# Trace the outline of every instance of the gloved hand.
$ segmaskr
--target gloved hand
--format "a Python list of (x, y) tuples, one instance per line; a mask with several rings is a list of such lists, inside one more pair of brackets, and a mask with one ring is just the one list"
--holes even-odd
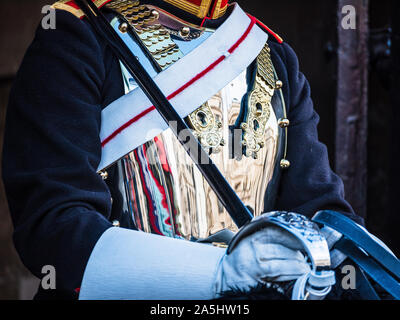
[(237, 290), (244, 294), (265, 281), (286, 281), (295, 279), (309, 272), (310, 268), (299, 250), (301, 246), (297, 239), (284, 230), (271, 226), (251, 233), (240, 238), (228, 255), (227, 250), (209, 245), (163, 237), (120, 228), (110, 228), (99, 239), (90, 257), (85, 270), (80, 292), (80, 299), (120, 299), (169, 300), (173, 299), (208, 300), (223, 297), (227, 292), (233, 293)]
[(267, 282), (281, 282), (295, 280), (311, 271), (310, 267), (303, 254), (299, 250), (303, 248), (298, 239), (285, 230), (274, 226), (271, 226), (254, 233), (242, 239), (230, 254), (223, 257), (216, 274), (216, 297), (224, 296), (227, 292), (248, 292), (253, 288), (260, 284)]
[[(333, 271), (318, 268), (329, 268), (329, 250), (324, 238), (316, 224), (299, 214), (291, 212), (269, 212), (254, 219), (240, 230), (231, 241), (227, 252), (227, 256), (222, 262), (222, 270), (218, 273), (226, 276), (220, 276), (219, 291), (223, 293), (232, 291), (233, 295), (237, 291), (245, 293), (264, 282), (277, 282), (297, 280), (292, 293), (292, 299), (297, 300), (309, 299), (314, 300), (321, 300), (325, 298), (335, 283), (335, 275)], [(302, 254), (304, 250), (308, 252), (310, 265)], [(311, 270), (311, 263), (314, 269)]]

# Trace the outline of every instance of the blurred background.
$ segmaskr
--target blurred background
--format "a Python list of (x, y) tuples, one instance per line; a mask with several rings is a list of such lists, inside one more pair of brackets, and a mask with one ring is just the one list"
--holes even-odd
[[(357, 212), (366, 219), (368, 229), (382, 239), (399, 255), (400, 251), (400, 210), (398, 188), (400, 173), (398, 162), (400, 158), (400, 141), (397, 126), (400, 122), (400, 2), (395, 0), (284, 0), (276, 1), (238, 0), (244, 9), (261, 20), (279, 34), (292, 46), (299, 56), (301, 70), (310, 81), (315, 108), (322, 118), (319, 127), (320, 140), (328, 146), (331, 165), (345, 182), (346, 196)], [(53, 4), (48, 0), (0, 0), (0, 147), (1, 151), (5, 117), (9, 92), (23, 57), (43, 16), (41, 12), (44, 5)], [(2, 183), (0, 183), (0, 299), (32, 299), (39, 282), (24, 268), (15, 251), (12, 241), (12, 226)], [(347, 15), (341, 9), (348, 4), (356, 9), (356, 28), (347, 30), (342, 27), (342, 20)]]

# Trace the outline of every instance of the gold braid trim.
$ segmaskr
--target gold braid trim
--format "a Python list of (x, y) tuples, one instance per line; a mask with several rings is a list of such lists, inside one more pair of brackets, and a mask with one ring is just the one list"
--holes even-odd
[(196, 5), (183, 0), (164, 0), (164, 1), (173, 5), (200, 18), (204, 18), (207, 14), (210, 8), (212, 1), (213, 0), (203, 0), (200, 6), (196, 6)]
[(228, 7), (228, 5), (222, 8), (221, 7), (222, 0), (218, 0), (216, 4), (215, 5), (215, 9), (211, 17), (211, 19), (217, 19), (221, 17), (225, 14)]
[[(71, 13), (80, 19), (84, 17), (84, 15), (83, 11), (75, 7), (77, 5), (71, 0), (61, 0), (50, 6), (54, 9), (57, 9), (67, 11)], [(99, 8), (100, 8), (107, 3), (111, 1), (112, 0), (92, 0), (93, 3)]]

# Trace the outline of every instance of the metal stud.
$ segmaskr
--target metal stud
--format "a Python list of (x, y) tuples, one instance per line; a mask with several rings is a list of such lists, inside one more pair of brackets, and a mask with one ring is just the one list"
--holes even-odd
[(120, 24), (119, 29), (121, 33), (125, 33), (127, 32), (129, 27), (127, 23), (125, 22), (124, 22)]
[(108, 172), (106, 171), (100, 171), (100, 173), (99, 173), (103, 180), (107, 180), (108, 176)]
[(158, 11), (154, 10), (150, 13), (152, 13), (152, 15), (156, 20), (159, 19), (159, 15), (160, 16)]
[(281, 89), (283, 86), (283, 82), (281, 80), (277, 80), (275, 83), (275, 88), (277, 89)]
[(190, 33), (190, 28), (188, 27), (182, 27), (179, 32), (179, 34), (183, 37), (187, 37)]
[(278, 120), (278, 124), (281, 128), (285, 128), (289, 127), (290, 123), (289, 119), (283, 118)]
[(280, 162), (280, 167), (283, 169), (288, 169), (290, 166), (291, 165), (289, 161), (285, 159), (282, 159)]
[(120, 222), (117, 220), (113, 220), (112, 223), (113, 227), (120, 227)]

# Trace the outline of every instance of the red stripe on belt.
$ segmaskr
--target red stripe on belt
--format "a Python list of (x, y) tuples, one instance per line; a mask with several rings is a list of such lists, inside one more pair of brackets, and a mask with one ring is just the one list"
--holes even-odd
[[(167, 97), (168, 100), (171, 100), (206, 75), (227, 58), (225, 55), (223, 55), (205, 69), (181, 87)], [(149, 113), (156, 109), (153, 105), (128, 121), (103, 140), (101, 144), (103, 148), (120, 133), (133, 124)], [(228, 51), (231, 54), (238, 48), (247, 37), (253, 28), (257, 21), (257, 19), (249, 15), (251, 22), (245, 32), (238, 40)]]

